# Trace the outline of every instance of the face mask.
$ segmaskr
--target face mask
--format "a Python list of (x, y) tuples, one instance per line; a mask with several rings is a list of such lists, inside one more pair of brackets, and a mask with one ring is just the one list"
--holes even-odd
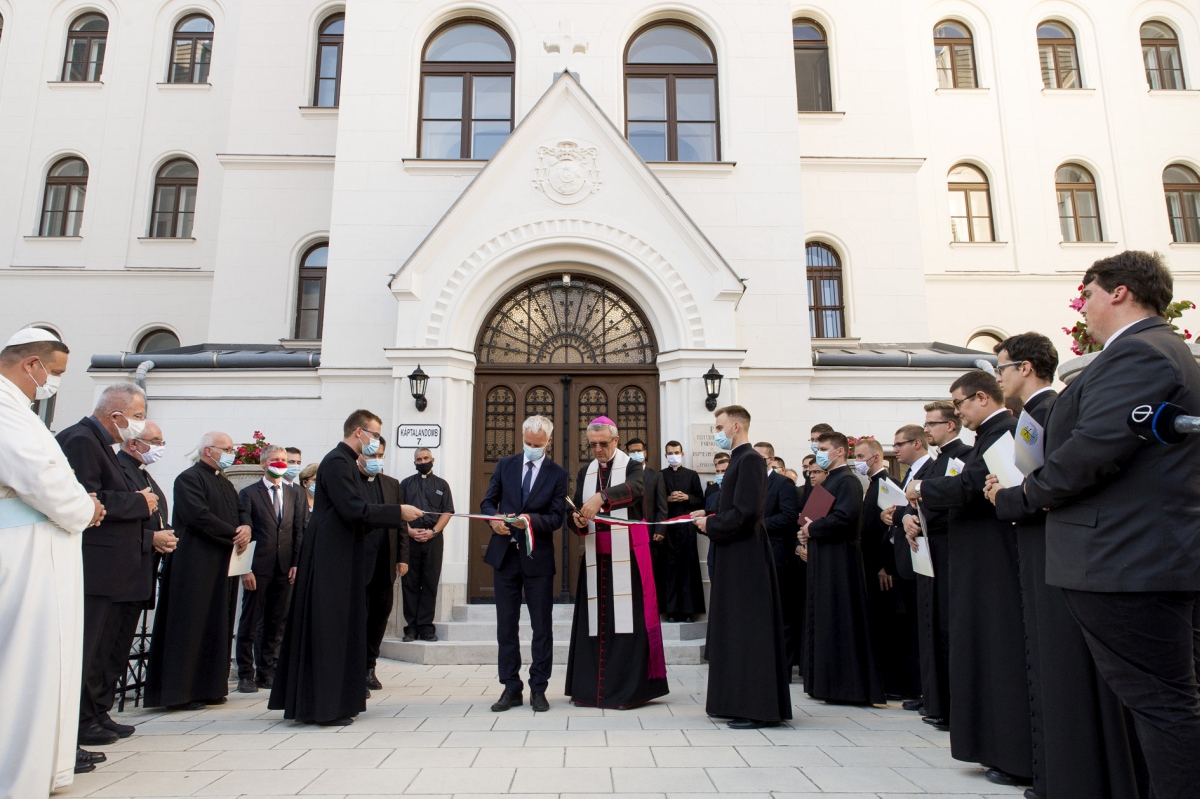
[(636, 452), (632, 452), (628, 454), (630, 460), (636, 462), (640, 463), (644, 462), (645, 458), (645, 453), (640, 451)]
[(294, 482), (298, 477), (302, 467), (293, 464), (288, 466), (286, 471), (282, 477), (289, 482)]
[(715, 484), (719, 486), (723, 483), (724, 473), (720, 473), (715, 476)]
[(524, 448), (524, 454), (526, 459), (531, 462), (535, 462), (541, 459), (544, 454), (544, 448), (533, 447), (525, 443)]
[(364, 469), (368, 475), (374, 476), (381, 472), (383, 468), (383, 460), (380, 458), (364, 458)]
[[(144, 430), (146, 424), (146, 420), (138, 420), (125, 417), (128, 422), (128, 426), (124, 428), (119, 428), (119, 434), (122, 441), (125, 442), (140, 437)], [(121, 416), (125, 416), (122, 412)]]
[(819, 448), (819, 443), (813, 440), (810, 444), (811, 451), (814, 455), (818, 452)]
[(380, 444), (379, 440), (375, 438), (370, 438), (362, 447), (362, 455), (370, 457), (369, 456), (373, 455), (378, 451)]
[(682, 455), (678, 454), (669, 454), (665, 457), (667, 461), (670, 466), (675, 467), (680, 466), (682, 462)]
[(828, 453), (819, 449), (815, 454), (817, 465), (822, 469), (827, 470), (830, 466), (831, 462)]
[(232, 453), (221, 453), (217, 462), (218, 468), (223, 471), (234, 465), (236, 455)]
[(315, 497), (316, 485), (314, 481), (307, 486), (307, 490), (310, 496)]
[(139, 457), (145, 465), (150, 465), (156, 462), (162, 458), (165, 452), (165, 445), (148, 445), (149, 449), (146, 453), (138, 453)]
[(425, 463), (415, 464), (416, 472), (422, 475), (426, 475), (430, 473), (433, 466), (433, 462), (429, 462)]
[(855, 468), (858, 474), (865, 476), (868, 474), (869, 467), (866, 461), (859, 461), (855, 460)]
[(61, 376), (51, 375), (45, 368), (39, 359), (38, 363), (46, 375), (46, 381), (42, 384), (38, 384), (35, 378), (32, 377), (32, 373), (27, 373), (33, 381), (35, 385), (35, 400), (47, 400), (54, 396), (58, 391), (61, 381)]
[(271, 476), (277, 478), (283, 477), (287, 471), (287, 466), (286, 462), (277, 461), (275, 462), (270, 462), (267, 466), (267, 473)]
[(718, 431), (714, 437), (714, 443), (722, 450), (729, 451), (732, 447), (732, 441), (724, 431)]

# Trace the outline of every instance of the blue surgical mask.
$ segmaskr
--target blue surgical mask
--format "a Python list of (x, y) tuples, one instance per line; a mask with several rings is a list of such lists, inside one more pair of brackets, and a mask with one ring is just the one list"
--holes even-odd
[(223, 471), (234, 465), (236, 455), (232, 453), (222, 453), (218, 461), (218, 468)]
[(810, 444), (811, 451), (814, 455), (818, 452), (819, 448), (819, 443), (813, 440)]
[(377, 438), (370, 438), (367, 443), (364, 444), (362, 448), (362, 454), (368, 457), (375, 454), (379, 450), (380, 443)]
[(714, 437), (714, 443), (722, 450), (729, 451), (732, 447), (732, 439), (730, 439), (724, 431), (718, 431)]
[(628, 454), (629, 460), (640, 463), (645, 461), (645, 452), (632, 452)]
[(818, 449), (815, 454), (816, 462), (821, 469), (826, 470), (830, 467), (831, 461), (827, 452)]
[(383, 468), (383, 458), (364, 458), (364, 470), (370, 475), (374, 476), (381, 472)]
[(290, 483), (295, 481), (299, 475), (302, 468), (298, 465), (289, 465), (283, 477)]
[(310, 496), (315, 496), (316, 486), (315, 482), (312, 482), (307, 486), (307, 490)]
[(539, 448), (524, 444), (524, 454), (526, 459), (531, 462), (535, 462), (539, 460), (544, 456), (545, 448)]
[(720, 486), (723, 483), (724, 473), (718, 473), (715, 477), (714, 481), (716, 485)]

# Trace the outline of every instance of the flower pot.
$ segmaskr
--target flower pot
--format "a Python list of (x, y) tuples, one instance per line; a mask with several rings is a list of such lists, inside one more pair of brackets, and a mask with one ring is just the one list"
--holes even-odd
[(231, 466), (224, 473), (238, 491), (246, 487), (263, 478), (264, 474), (263, 467), (259, 464), (240, 464)]
[(1060, 364), (1058, 371), (1058, 377), (1065, 385), (1069, 385), (1073, 380), (1081, 374), (1085, 367), (1099, 356), (1101, 352), (1093, 352), (1071, 359)]

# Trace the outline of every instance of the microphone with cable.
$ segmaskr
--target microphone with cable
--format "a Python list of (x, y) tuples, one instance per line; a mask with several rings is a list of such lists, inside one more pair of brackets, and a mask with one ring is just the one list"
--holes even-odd
[(1180, 443), (1186, 440), (1189, 434), (1200, 433), (1200, 417), (1188, 415), (1185, 409), (1171, 403), (1162, 403), (1156, 406), (1148, 404), (1138, 406), (1133, 409), (1128, 420), (1128, 424), (1131, 430), (1142, 439), (1170, 445)]

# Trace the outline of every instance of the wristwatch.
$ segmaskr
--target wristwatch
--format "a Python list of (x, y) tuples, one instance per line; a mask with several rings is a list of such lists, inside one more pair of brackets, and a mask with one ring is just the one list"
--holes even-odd
[(913, 483), (913, 487), (914, 491), (918, 498), (922, 498), (922, 494), (921, 487), (923, 481), (918, 480)]

